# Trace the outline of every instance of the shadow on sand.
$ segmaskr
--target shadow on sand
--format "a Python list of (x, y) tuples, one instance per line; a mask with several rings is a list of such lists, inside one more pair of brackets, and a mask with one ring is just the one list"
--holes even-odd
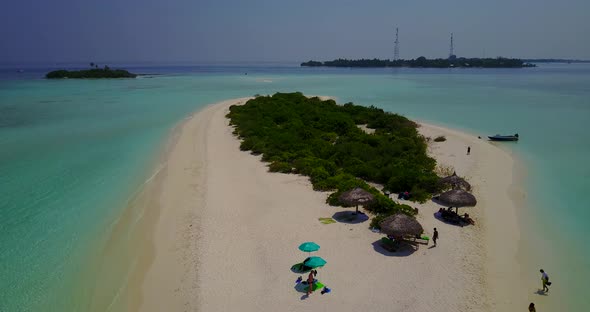
[(372, 244), (375, 251), (383, 255), (391, 257), (405, 257), (410, 255), (414, 253), (416, 250), (413, 246), (409, 245), (410, 244), (401, 243), (399, 247), (395, 252), (391, 252), (383, 248), (381, 244), (381, 240), (378, 240), (372, 243)]
[(540, 289), (539, 289), (533, 293), (539, 295), (544, 296), (548, 296), (548, 293)]
[(436, 211), (433, 215), (435, 219), (436, 219), (446, 224), (463, 227), (466, 225), (470, 225), (470, 224), (462, 222), (451, 222), (444, 219), (442, 217), (441, 213), (437, 212)]
[(307, 273), (311, 271), (312, 270), (308, 268), (304, 270), (301, 268), (303, 267), (302, 263), (296, 263), (298, 264), (294, 264), (291, 268), (291, 271), (294, 273), (302, 274), (303, 273)]
[[(294, 289), (298, 292), (307, 294), (307, 289), (308, 285), (304, 280), (303, 282), (297, 283), (294, 287)], [(312, 294), (317, 292), (321, 292), (324, 287), (324, 285), (320, 282), (317, 279), (314, 285)]]
[(354, 211), (340, 211), (335, 213), (332, 217), (332, 218), (338, 222), (343, 223), (352, 224), (356, 224), (364, 222), (370, 219), (369, 218), (366, 214), (360, 212), (356, 215)]

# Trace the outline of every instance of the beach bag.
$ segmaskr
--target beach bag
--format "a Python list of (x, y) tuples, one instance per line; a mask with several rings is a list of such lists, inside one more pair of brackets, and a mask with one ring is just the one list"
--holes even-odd
[(549, 277), (547, 276), (544, 280), (544, 281), (547, 286), (551, 286), (552, 283), (549, 281)]

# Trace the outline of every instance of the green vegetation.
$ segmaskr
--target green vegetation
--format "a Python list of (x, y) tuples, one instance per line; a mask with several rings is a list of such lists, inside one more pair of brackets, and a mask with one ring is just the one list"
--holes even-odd
[[(235, 126), (234, 132), (242, 141), (240, 149), (255, 154), (262, 154), (262, 160), (270, 163), (269, 170), (275, 172), (302, 174), (308, 176), (315, 190), (335, 192), (328, 197), (327, 202), (332, 205), (339, 205), (338, 196), (342, 192), (358, 186), (372, 193), (376, 199), (367, 209), (385, 215), (400, 211), (410, 214), (416, 213), (410, 206), (397, 204), (377, 190), (369, 186), (365, 181), (380, 183), (390, 192), (410, 191), (414, 200), (425, 201), (437, 190), (437, 176), (434, 172), (436, 161), (426, 155), (427, 146), (423, 137), (418, 134), (415, 123), (400, 115), (385, 112), (380, 108), (358, 106), (351, 103), (338, 106), (334, 100), (323, 101), (316, 97), (308, 98), (300, 93), (278, 93), (272, 96), (260, 96), (250, 100), (244, 106), (231, 106), (228, 116), (231, 125)], [(368, 134), (357, 126), (364, 125), (375, 130), (375, 134)]]
[(92, 69), (84, 70), (72, 71), (64, 70), (60, 70), (52, 71), (46, 74), (46, 79), (56, 79), (67, 78), (80, 79), (89, 78), (93, 79), (102, 78), (134, 78), (138, 76), (125, 70), (117, 69), (111, 69), (107, 66), (101, 69), (96, 65), (94, 63), (90, 63)]
[(548, 58), (550, 59), (527, 59), (523, 60), (526, 62), (533, 63), (590, 63), (590, 60), (569, 59), (554, 59)]
[(442, 142), (446, 141), (446, 137), (444, 136), (439, 136), (435, 138), (434, 141), (437, 142)]
[(339, 59), (331, 61), (320, 62), (316, 61), (301, 62), (301, 66), (316, 67), (320, 66), (333, 67), (407, 67), (430, 68), (472, 67), (481, 68), (511, 68), (534, 67), (534, 64), (526, 63), (522, 60), (509, 58), (472, 58), (454, 57), (446, 59), (428, 59), (422, 56), (415, 59), (407, 60), (398, 60), (362, 59), (357, 60)]

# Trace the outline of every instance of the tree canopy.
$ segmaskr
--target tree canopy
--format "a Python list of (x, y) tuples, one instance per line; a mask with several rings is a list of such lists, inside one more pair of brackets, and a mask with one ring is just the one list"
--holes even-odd
[(534, 64), (525, 63), (523, 60), (510, 58), (473, 58), (455, 57), (447, 59), (428, 59), (422, 56), (415, 59), (407, 60), (396, 60), (364, 59), (355, 60), (343, 59), (338, 59), (331, 61), (320, 62), (316, 61), (301, 62), (301, 66), (314, 67), (322, 66), (331, 67), (411, 67), (434, 68), (468, 67), (485, 68), (511, 68), (534, 67)]
[[(94, 79), (99, 78), (133, 78), (137, 77), (137, 75), (121, 69), (110, 69), (107, 65), (103, 68), (94, 68), (86, 70), (71, 71), (65, 70), (60, 70), (52, 71), (46, 74), (46, 79), (53, 79), (68, 78), (79, 79), (90, 78)], [(95, 65), (93, 62), (91, 65)]]
[[(369, 186), (366, 181), (379, 183), (392, 192), (411, 191), (414, 200), (424, 201), (438, 190), (438, 178), (434, 171), (436, 162), (426, 154), (427, 146), (424, 138), (418, 134), (417, 125), (403, 116), (386, 112), (376, 107), (365, 107), (348, 103), (338, 106), (334, 100), (323, 101), (317, 97), (309, 98), (300, 93), (277, 93), (272, 96), (259, 96), (243, 105), (230, 106), (230, 112), (227, 116), (235, 128), (234, 132), (242, 141), (240, 146), (241, 150), (263, 155), (261, 160), (269, 162), (269, 170), (274, 172), (295, 173), (308, 176), (315, 190), (334, 191), (327, 199), (330, 204), (337, 205), (340, 193), (359, 186), (375, 194), (376, 200), (367, 208), (378, 213), (391, 213), (399, 211), (412, 212), (411, 207), (403, 205), (398, 205), (379, 191)], [(372, 135), (364, 131), (357, 126), (364, 125), (376, 131)]]

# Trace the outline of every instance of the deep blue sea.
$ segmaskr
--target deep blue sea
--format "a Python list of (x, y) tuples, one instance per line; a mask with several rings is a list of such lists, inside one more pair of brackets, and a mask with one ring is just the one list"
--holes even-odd
[[(0, 67), (0, 311), (86, 311), (125, 310), (124, 291), (128, 273), (137, 254), (125, 248), (126, 238), (120, 237), (121, 256), (130, 259), (117, 267), (101, 263), (100, 258), (113, 243), (111, 233), (128, 203), (152, 174), (155, 159), (175, 125), (192, 112), (221, 100), (258, 94), (300, 91), (306, 94), (335, 96), (339, 103), (351, 102), (362, 105), (373, 105), (414, 118), (482, 135), (520, 133), (521, 141), (504, 145), (519, 158), (524, 167), (527, 208), (519, 212), (522, 229), (521, 252), (532, 255), (527, 263), (535, 275), (541, 265), (552, 277), (553, 308), (565, 311), (590, 311), (586, 292), (590, 274), (590, 250), (586, 241), (590, 234), (590, 206), (585, 197), (590, 190), (590, 64), (540, 64), (537, 68), (514, 69), (383, 69), (301, 68), (296, 64), (261, 64), (151, 65), (121, 64), (130, 71), (149, 75), (127, 80), (44, 80), (42, 75), (57, 66)], [(76, 68), (82, 65), (68, 64), (59, 67)], [(538, 281), (531, 282), (531, 294)]]

